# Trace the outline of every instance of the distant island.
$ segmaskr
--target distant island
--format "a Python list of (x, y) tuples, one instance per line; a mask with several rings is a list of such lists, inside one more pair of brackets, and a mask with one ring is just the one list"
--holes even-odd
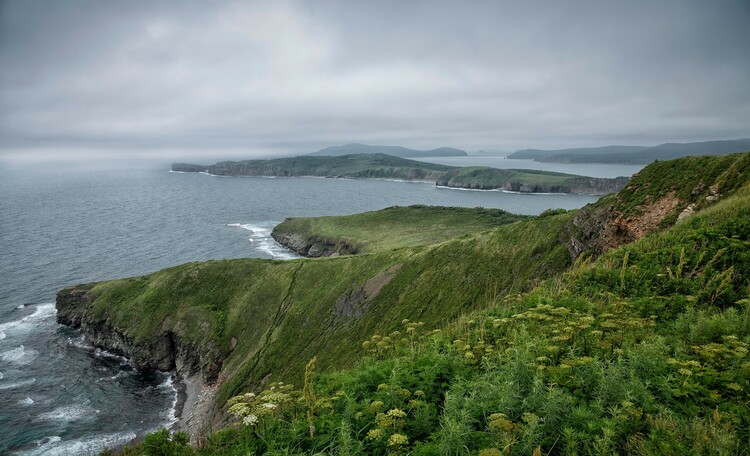
[(338, 156), (354, 154), (375, 154), (379, 153), (404, 158), (440, 157), (459, 156), (468, 156), (468, 153), (459, 149), (447, 147), (443, 147), (430, 150), (420, 150), (412, 149), (400, 146), (390, 146), (370, 145), (354, 143), (337, 146), (330, 146), (308, 155), (315, 156)]
[(519, 159), (531, 159), (538, 162), (571, 163), (611, 163), (634, 164), (647, 164), (657, 160), (669, 160), (686, 156), (694, 156), (705, 155), (712, 156), (740, 152), (750, 151), (750, 138), (741, 138), (743, 139), (684, 143), (667, 143), (655, 146), (621, 146), (617, 145), (588, 148), (578, 148), (551, 150), (529, 149), (521, 150), (511, 154), (506, 158)]
[(485, 167), (456, 167), (411, 160), (381, 153), (371, 154), (353, 154), (337, 156), (302, 156), (263, 160), (224, 161), (211, 165), (202, 165), (182, 163), (173, 163), (172, 172), (201, 172), (221, 176), (274, 177), (305, 177), (391, 179), (434, 182), (442, 187), (487, 190), (502, 190), (529, 193), (574, 193), (599, 195), (618, 191), (626, 185), (628, 178), (597, 178), (535, 170), (510, 170)]

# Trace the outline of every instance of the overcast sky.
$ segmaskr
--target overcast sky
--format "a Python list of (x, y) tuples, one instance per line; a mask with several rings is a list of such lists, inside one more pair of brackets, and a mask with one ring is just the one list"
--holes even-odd
[(451, 146), (469, 150), (506, 151), (529, 147), (552, 148), (614, 144), (650, 144), (750, 137), (750, 1), (468, 1), (167, 1), (0, 1), (0, 154), (34, 150), (154, 151), (212, 151), (250, 156), (311, 152), (328, 145), (357, 142), (428, 148)]

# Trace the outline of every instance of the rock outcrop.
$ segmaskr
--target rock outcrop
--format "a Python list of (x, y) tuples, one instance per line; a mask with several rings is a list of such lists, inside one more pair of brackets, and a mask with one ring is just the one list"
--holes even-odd
[(274, 229), (271, 234), (272, 238), (289, 249), (302, 256), (315, 258), (322, 257), (357, 254), (359, 251), (352, 243), (345, 240), (341, 240), (333, 241), (325, 239), (312, 237), (308, 239), (297, 233), (282, 233)]
[(219, 352), (211, 347), (197, 347), (187, 342), (170, 326), (168, 321), (163, 324), (163, 331), (146, 340), (135, 341), (126, 331), (114, 326), (106, 317), (97, 318), (91, 308), (93, 300), (90, 292), (83, 288), (69, 287), (58, 292), (56, 302), (58, 323), (80, 329), (90, 343), (97, 347), (128, 358), (135, 368), (147, 370), (173, 371), (184, 377), (200, 374), (203, 382), (209, 384), (215, 381), (221, 369), (223, 360)]
[(224, 358), (214, 346), (197, 346), (187, 341), (165, 321), (161, 332), (146, 340), (135, 340), (126, 330), (116, 327), (106, 316), (97, 317), (92, 309), (94, 298), (89, 290), (84, 287), (68, 287), (58, 292), (56, 301), (57, 313), (57, 322), (81, 330), (88, 342), (93, 346), (127, 358), (135, 368), (143, 370), (173, 371), (183, 385), (181, 406), (178, 410), (178, 427), (195, 437), (205, 434), (214, 423), (223, 419), (216, 403), (217, 380)]

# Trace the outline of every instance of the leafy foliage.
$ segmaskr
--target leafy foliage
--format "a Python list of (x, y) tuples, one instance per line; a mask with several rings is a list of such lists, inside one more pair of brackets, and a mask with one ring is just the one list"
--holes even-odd
[[(362, 344), (369, 357), (351, 369), (314, 376), (315, 408), (303, 394), (313, 376), (311, 369), (302, 392), (284, 384), (285, 404), (256, 422), (248, 423), (235, 404), (229, 410), (239, 418), (239, 424), (211, 436), (204, 446), (192, 449), (197, 454), (243, 454), (250, 452), (273, 454), (412, 454), (416, 455), (501, 454), (747, 454), (750, 435), (750, 285), (747, 274), (750, 261), (746, 242), (750, 241), (750, 197), (746, 191), (669, 230), (605, 255), (593, 262), (580, 261), (564, 274), (546, 281), (527, 293), (510, 295), (484, 310), (476, 311), (436, 330), (418, 322), (403, 319), (400, 329), (367, 338)], [(231, 402), (252, 407), (278, 396), (280, 384), (273, 384), (257, 396), (239, 396)]]

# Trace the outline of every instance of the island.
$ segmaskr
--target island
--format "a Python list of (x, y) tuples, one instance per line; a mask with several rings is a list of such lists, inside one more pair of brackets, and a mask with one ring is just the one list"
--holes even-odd
[(182, 163), (172, 163), (172, 172), (200, 172), (221, 176), (275, 177), (316, 177), (366, 179), (387, 179), (432, 182), (441, 187), (486, 190), (500, 190), (529, 193), (571, 193), (600, 195), (618, 191), (626, 185), (628, 177), (598, 178), (536, 170), (509, 170), (486, 167), (459, 167), (436, 164), (402, 158), (380, 153), (372, 154), (354, 154), (335, 156), (301, 156), (262, 160), (224, 161), (211, 165), (201, 165)]

